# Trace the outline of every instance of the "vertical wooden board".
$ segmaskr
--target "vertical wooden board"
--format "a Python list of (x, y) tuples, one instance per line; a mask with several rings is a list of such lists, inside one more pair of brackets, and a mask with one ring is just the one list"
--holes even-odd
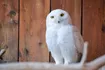
[(42, 62), (45, 61), (49, 61), (49, 54), (46, 46), (45, 39), (45, 28), (46, 30), (45, 26), (46, 28), (45, 23), (46, 15), (49, 13), (50, 9), (50, 0), (20, 0), (20, 30), (19, 45), (19, 51), (20, 49), (19, 56), (19, 60), (22, 61), (38, 61)]
[(18, 0), (0, 0), (0, 48), (4, 48), (4, 45), (7, 45), (8, 47), (8, 48), (5, 54), (4, 55), (3, 60), (8, 61), (17, 61), (18, 55)]
[(89, 42), (88, 57), (88, 61), (92, 60), (99, 56), (103, 54), (105, 54), (105, 46), (102, 45), (102, 37), (103, 39), (102, 34), (102, 29), (103, 15), (103, 0), (83, 0), (83, 36), (85, 40)]
[[(102, 52), (103, 51), (105, 50), (104, 46), (105, 48), (105, 0), (103, 0), (103, 17), (102, 30), (102, 47), (103, 45), (102, 50), (103, 48)], [(103, 52), (104, 54), (105, 54), (105, 52)]]
[(67, 11), (70, 15), (72, 19), (72, 23), (75, 25), (81, 30), (81, 0), (51, 0), (51, 10), (58, 9), (63, 9)]

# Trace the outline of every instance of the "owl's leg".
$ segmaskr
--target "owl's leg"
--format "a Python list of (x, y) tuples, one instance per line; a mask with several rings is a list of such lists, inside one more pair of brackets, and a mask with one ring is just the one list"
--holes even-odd
[(73, 63), (73, 61), (69, 59), (70, 60), (66, 59), (65, 60), (64, 64), (67, 65)]
[(70, 64), (78, 62), (77, 61), (77, 56), (76, 55), (74, 56), (73, 56), (68, 55), (64, 56), (64, 64), (66, 65)]
[(54, 59), (57, 65), (58, 64), (63, 64), (63, 58), (55, 57)]
[(74, 52), (76, 51), (72, 49), (71, 51), (70, 48), (61, 48), (62, 52), (62, 55), (64, 59), (64, 64), (69, 64), (77, 62), (78, 57), (76, 52)]
[(51, 54), (54, 59), (56, 64), (63, 64), (64, 62), (64, 60), (62, 56), (58, 53), (51, 53)]

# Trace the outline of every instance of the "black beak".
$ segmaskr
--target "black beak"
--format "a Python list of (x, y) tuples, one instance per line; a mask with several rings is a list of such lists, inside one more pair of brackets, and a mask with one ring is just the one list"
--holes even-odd
[(60, 21), (57, 22), (60, 23)]

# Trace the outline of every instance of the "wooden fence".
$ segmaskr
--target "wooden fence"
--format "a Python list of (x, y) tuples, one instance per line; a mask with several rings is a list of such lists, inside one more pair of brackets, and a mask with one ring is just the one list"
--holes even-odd
[(77, 26), (80, 30), (84, 38), (84, 40), (89, 41), (89, 48), (88, 61), (92, 60), (97, 57), (102, 55), (105, 54), (105, 32), (105, 0), (0, 0), (0, 48), (3, 48), (5, 44), (6, 46), (7, 44), (8, 48), (6, 52), (3, 57), (3, 60), (15, 62), (20, 61), (33, 61), (48, 62), (51, 60), (50, 55), (48, 52), (45, 41), (45, 29), (46, 31), (45, 22), (46, 16), (51, 10), (59, 8), (63, 9), (67, 11), (68, 11), (72, 18), (73, 24)]

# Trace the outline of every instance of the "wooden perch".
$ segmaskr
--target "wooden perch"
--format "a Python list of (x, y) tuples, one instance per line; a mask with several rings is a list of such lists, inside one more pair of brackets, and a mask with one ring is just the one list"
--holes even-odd
[(5, 53), (8, 47), (9, 46), (5, 45), (4, 48), (0, 49), (0, 63), (6, 63), (8, 62), (3, 60), (3, 56)]
[(6, 51), (8, 47), (6, 44), (3, 49), (0, 50), (0, 57), (2, 57)]
[(84, 52), (83, 50), (84, 53), (82, 58), (80, 62), (81, 63), (76, 63), (68, 65), (56, 65), (52, 63), (45, 63), (31, 62), (22, 62), (16, 63), (2, 64), (0, 66), (0, 70), (97, 70), (103, 66), (104, 64), (105, 66), (105, 55), (103, 55), (103, 56), (96, 59), (90, 62), (86, 63), (85, 63), (87, 55), (87, 48), (88, 44), (86, 41), (84, 44)]

